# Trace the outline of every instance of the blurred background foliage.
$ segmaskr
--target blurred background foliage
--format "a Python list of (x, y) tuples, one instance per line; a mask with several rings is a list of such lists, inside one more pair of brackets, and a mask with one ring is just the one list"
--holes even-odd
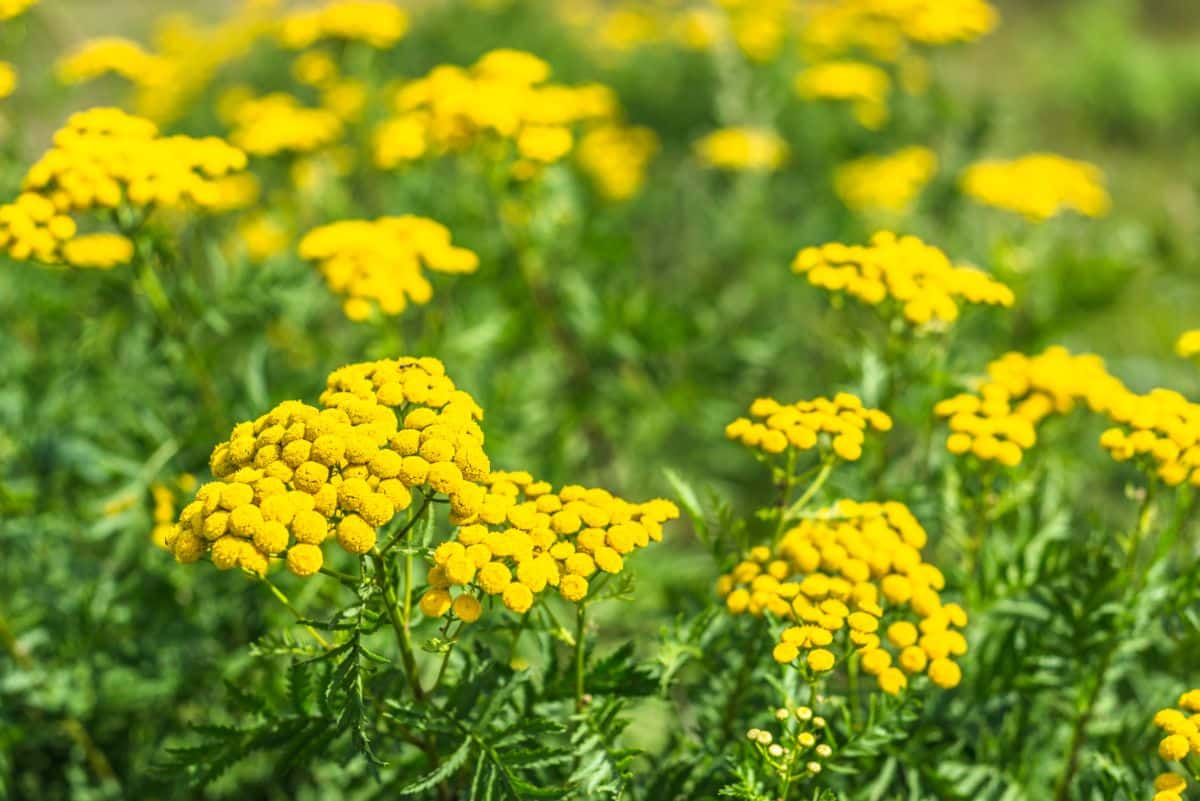
[[(1200, 282), (1200, 8), (1191, 0), (1030, 0), (998, 3), (1002, 26), (979, 43), (937, 57), (932, 96), (901, 99), (885, 133), (855, 130), (839, 110), (793, 103), (776, 120), (795, 155), (789, 169), (773, 175), (724, 176), (699, 167), (689, 145), (753, 99), (704, 55), (650, 47), (636, 59), (610, 58), (589, 48), (586, 32), (565, 31), (547, 3), (418, 5), (413, 33), (371, 67), (396, 78), (423, 74), (437, 63), (468, 63), (493, 46), (525, 48), (549, 60), (562, 81), (602, 80), (615, 88), (631, 122), (653, 127), (663, 142), (644, 191), (628, 205), (604, 208), (569, 183), (543, 186), (545, 276), (553, 302), (530, 291), (493, 221), (485, 187), (450, 168), (365, 188), (334, 186), (319, 199), (316, 223), (412, 211), (444, 222), (482, 258), (479, 273), (439, 283), (433, 304), (382, 326), (348, 323), (312, 268), (290, 253), (254, 267), (221, 245), (234, 231), (219, 219), (199, 225), (195, 242), (167, 243), (205, 259), (183, 276), (168, 319), (156, 319), (141, 288), (107, 273), (65, 273), (0, 260), (0, 638), (0, 799), (183, 798), (175, 778), (153, 768), (190, 723), (210, 723), (231, 692), (272, 678), (244, 646), (287, 619), (252, 581), (177, 566), (151, 544), (150, 483), (205, 469), (208, 451), (232, 426), (283, 399), (313, 397), (328, 369), (369, 357), (435, 354), (486, 409), (489, 450), (498, 466), (527, 469), (552, 481), (603, 485), (634, 499), (674, 493), (666, 468), (739, 510), (770, 500), (760, 468), (721, 435), (753, 397), (805, 398), (849, 388), (879, 399), (878, 323), (855, 308), (837, 309), (787, 269), (798, 247), (830, 241), (862, 242), (880, 223), (846, 211), (829, 188), (832, 166), (852, 157), (921, 142), (939, 151), (943, 169), (900, 228), (1020, 282), (1019, 309), (968, 314), (954, 331), (951, 375), (898, 388), (896, 417), (919, 421), (942, 391), (1010, 348), (1032, 353), (1053, 342), (1100, 354), (1130, 387), (1200, 390), (1195, 366), (1171, 356), (1174, 337), (1197, 322)], [(124, 97), (116, 83), (65, 90), (49, 65), (84, 37), (111, 33), (145, 39), (156, 14), (179, 10), (217, 19), (219, 3), (44, 0), (18, 36), (0, 29), (0, 53), (20, 67), (24, 88), (0, 111), (0, 190), (11, 198), (23, 170), (70, 111)], [(1045, 149), (1103, 165), (1115, 204), (1107, 220), (1060, 219), (1037, 228), (957, 200), (953, 176), (978, 156), (1008, 157)], [(1124, 510), (1091, 503), (1090, 489), (1123, 487), (1086, 422), (1065, 421), (1032, 476), (1045, 483), (1029, 536), (1124, 521)], [(682, 526), (672, 540), (638, 557), (638, 615), (615, 608), (602, 629), (613, 643), (636, 634), (654, 638), (663, 624), (710, 604), (718, 565)], [(280, 776), (268, 760), (254, 761), (212, 792), (240, 798), (333, 798), (342, 775), (364, 766), (291, 766)], [(952, 524), (936, 456), (927, 484), (898, 467), (883, 488), (905, 496), (934, 536), (934, 552), (953, 553), (938, 535)], [(1105, 707), (1113, 730), (1138, 730), (1147, 709), (1185, 688), (1148, 678), (1120, 688), (1139, 703)], [(257, 52), (248, 65), (268, 88), (284, 69)], [(980, 675), (968, 704), (1001, 695), (1003, 679)], [(643, 713), (643, 744), (653, 746), (663, 711), (651, 704)], [(184, 131), (209, 133), (212, 117), (189, 115)], [(990, 734), (977, 717), (979, 745), (986, 754)], [(839, 490), (871, 493), (848, 478)], [(1069, 628), (1039, 636), (1072, 638)], [(890, 454), (903, 465), (904, 444)]]

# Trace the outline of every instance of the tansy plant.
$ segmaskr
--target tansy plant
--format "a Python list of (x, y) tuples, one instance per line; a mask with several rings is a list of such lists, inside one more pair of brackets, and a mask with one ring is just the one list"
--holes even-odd
[[(586, 761), (577, 746), (580, 733), (608, 725), (605, 691), (619, 692), (619, 661), (596, 661), (590, 653), (588, 611), (593, 604), (631, 592), (625, 559), (663, 536), (663, 526), (679, 513), (666, 499), (632, 504), (601, 489), (536, 481), (527, 473), (494, 470), (484, 448), (483, 411), (468, 393), (457, 388), (437, 359), (403, 358), (350, 365), (332, 372), (316, 406), (287, 400), (253, 421), (240, 422), (209, 459), (214, 480), (200, 485), (161, 544), (181, 563), (207, 562), (220, 570), (238, 570), (263, 583), (269, 594), (294, 612), (306, 641), (283, 632), (255, 645), (259, 656), (291, 658), (292, 708), (272, 711), (175, 754), (199, 779), (214, 775), (253, 746), (293, 753), (352, 745), (375, 764), (423, 764), (400, 789), (401, 794), (452, 798), (506, 793), (518, 797), (555, 787), (559, 793), (588, 781), (619, 780), (619, 769), (601, 742)], [(314, 597), (296, 583), (300, 579), (329, 583), (321, 608), (301, 611), (288, 597)]]

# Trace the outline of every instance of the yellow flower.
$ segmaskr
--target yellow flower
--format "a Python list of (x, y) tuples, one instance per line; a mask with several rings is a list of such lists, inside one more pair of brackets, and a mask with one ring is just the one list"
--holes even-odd
[(152, 83), (164, 81), (168, 76), (168, 67), (162, 59), (145, 51), (141, 46), (130, 40), (118, 37), (103, 37), (85, 41), (79, 48), (59, 61), (57, 66), (60, 79), (65, 83), (74, 84), (85, 82), (110, 73), (115, 74), (136, 83)]
[(824, 648), (817, 648), (808, 652), (806, 660), (809, 667), (818, 672), (826, 672), (832, 670), (834, 666), (835, 660), (834, 654)]
[(1086, 162), (1071, 160), (1049, 153), (1036, 153), (1009, 161), (985, 160), (969, 166), (960, 177), (962, 191), (980, 203), (1022, 214), (1032, 222), (1042, 222), (1069, 209), (1090, 217), (1101, 217), (1106, 215), (1112, 202), (1104, 186), (1104, 176), (1099, 168)]
[(883, 411), (864, 408), (861, 399), (848, 393), (840, 393), (832, 399), (821, 397), (784, 406), (772, 398), (761, 398), (750, 405), (750, 418), (739, 418), (725, 427), (726, 437), (770, 455), (782, 454), (792, 447), (800, 452), (818, 447), (827, 448), (843, 460), (855, 461), (861, 457), (865, 430), (888, 431), (892, 424), (891, 418)]
[(909, 210), (917, 194), (932, 179), (937, 169), (937, 159), (933, 151), (924, 147), (908, 147), (886, 156), (868, 156), (843, 164), (836, 169), (834, 176), (834, 190), (846, 206), (856, 211), (878, 210), (900, 214)]
[(472, 273), (478, 268), (478, 258), (474, 252), (451, 244), (450, 231), (433, 220), (407, 215), (399, 217), (384, 217), (374, 221), (348, 220), (318, 227), (307, 234), (299, 243), (299, 253), (303, 258), (317, 262), (331, 290), (347, 297), (345, 310), (350, 319), (363, 319), (375, 308), (388, 315), (400, 314), (411, 302), (420, 305), (430, 301), (433, 290), (422, 269), (451, 274)]
[(18, 75), (16, 69), (11, 63), (4, 61), (0, 61), (0, 99), (5, 98), (12, 94), (18, 84)]
[(882, 126), (888, 117), (887, 98), (891, 82), (887, 72), (874, 65), (857, 61), (842, 60), (820, 63), (806, 69), (797, 75), (794, 86), (798, 96), (807, 100), (819, 99), (852, 102), (856, 119), (866, 128), (876, 129)]
[(1175, 350), (1178, 355), (1184, 358), (1190, 358), (1200, 353), (1200, 329), (1192, 329), (1182, 333), (1177, 340), (1175, 346)]
[(246, 98), (232, 110), (234, 125), (229, 140), (254, 156), (272, 156), (282, 153), (305, 153), (327, 147), (341, 138), (343, 130), (342, 120), (333, 112), (323, 108), (309, 108), (301, 106), (295, 97), (282, 93), (274, 93), (258, 98)]
[(408, 12), (387, 0), (335, 0), (318, 9), (293, 11), (282, 19), (278, 38), (285, 47), (295, 50), (304, 49), (323, 39), (334, 39), (364, 42), (373, 47), (383, 49), (392, 47), (407, 33), (409, 26)]
[(482, 613), (482, 607), (478, 599), (471, 595), (463, 594), (454, 599), (452, 606), (453, 614), (465, 623), (472, 623), (477, 621), (480, 617)]
[(867, 305), (878, 307), (889, 315), (894, 308), (909, 325), (920, 327), (935, 321), (944, 324), (953, 323), (960, 314), (959, 302), (1010, 307), (1015, 300), (1012, 290), (982, 271), (970, 267), (954, 265), (942, 251), (911, 236), (898, 237), (890, 231), (875, 233), (868, 246), (848, 246), (838, 242), (802, 249), (792, 262), (792, 272), (805, 275), (810, 284), (835, 293), (845, 293)]
[(728, 171), (753, 171), (772, 172), (777, 170), (785, 163), (789, 148), (779, 135), (769, 130), (742, 127), (722, 129), (709, 134), (696, 143), (695, 150), (700, 159), (709, 166)]

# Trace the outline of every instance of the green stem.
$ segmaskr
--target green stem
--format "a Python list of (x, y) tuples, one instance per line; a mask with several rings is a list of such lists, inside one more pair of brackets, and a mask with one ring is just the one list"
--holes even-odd
[(575, 701), (576, 711), (582, 711), (584, 703), (585, 655), (584, 641), (586, 622), (586, 603), (580, 602), (577, 607), (575, 638), (574, 648), (575, 652)]
[[(302, 621), (306, 618), (299, 610), (295, 608), (279, 587), (272, 582), (265, 576), (260, 576), (260, 580), (268, 587), (273, 595), (295, 616), (298, 621)], [(325, 650), (329, 650), (333, 647), (326, 639), (309, 624), (301, 622), (300, 624)]]
[(408, 520), (406, 524), (389, 539), (382, 548), (379, 549), (380, 555), (384, 555), (402, 539), (408, 535), (417, 522), (419, 522), (433, 501), (433, 495), (425, 495), (422, 504), (414, 515)]
[(816, 477), (799, 499), (786, 510), (781, 520), (781, 525), (799, 516), (806, 506), (824, 485), (831, 474), (836, 462), (835, 458), (827, 457)]
[[(405, 611), (405, 617), (402, 624), (398, 610), (399, 604), (393, 588), (387, 579), (385, 562), (381, 554), (376, 550), (372, 552), (374, 580), (384, 599), (384, 606), (395, 633), (407, 679), (415, 699), (421, 702), (426, 697), (421, 685), (412, 644), (411, 633), (408, 624), (407, 607)], [(411, 580), (405, 590), (408, 596)]]

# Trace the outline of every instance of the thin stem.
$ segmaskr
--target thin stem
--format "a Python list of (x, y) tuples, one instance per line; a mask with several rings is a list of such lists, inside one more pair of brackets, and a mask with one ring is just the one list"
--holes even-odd
[(820, 471), (799, 499), (787, 509), (782, 519), (785, 523), (799, 516), (806, 506), (824, 485), (831, 474), (836, 462), (834, 458), (827, 457)]
[(584, 703), (585, 655), (584, 641), (587, 603), (580, 602), (577, 607), (575, 638), (575, 701), (576, 711), (582, 711)]
[(425, 495), (422, 504), (406, 524), (391, 537), (379, 551), (381, 555), (384, 555), (402, 539), (406, 537), (419, 520), (421, 520), (426, 511), (433, 500), (432, 495)]
[(412, 644), (410, 631), (406, 620), (402, 623), (398, 613), (398, 603), (395, 593), (386, 576), (386, 564), (377, 549), (371, 554), (374, 566), (374, 580), (384, 599), (384, 606), (396, 635), (406, 676), (415, 699), (419, 701), (424, 700), (425, 694), (421, 686)]
[(441, 683), (446, 672), (452, 651), (453, 651), (457, 636), (461, 629), (463, 624), (460, 623), (453, 636), (448, 634), (449, 622), (443, 630), (443, 636), (450, 636), (450, 642), (448, 643), (434, 681), (428, 691), (431, 695), (437, 690)]
[(302, 622), (306, 618), (303, 614), (295, 608), (283, 592), (272, 582), (265, 576), (260, 576), (260, 580), (269, 588), (272, 593), (297, 619), (305, 630), (326, 650), (330, 650), (332, 646), (325, 638), (310, 625)]

